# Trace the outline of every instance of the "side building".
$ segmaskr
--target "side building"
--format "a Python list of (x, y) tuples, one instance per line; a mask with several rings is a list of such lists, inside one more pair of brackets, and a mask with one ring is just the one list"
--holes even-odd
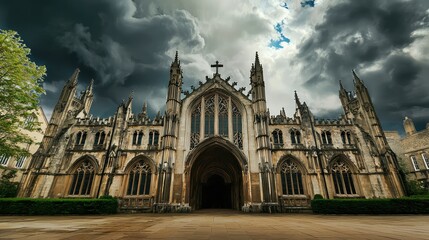
[(405, 136), (401, 137), (397, 131), (386, 132), (386, 136), (389, 143), (392, 148), (398, 156), (399, 159), (406, 171), (408, 179), (420, 182), (426, 189), (429, 189), (429, 122), (424, 130), (417, 131), (411, 118), (405, 117), (403, 123), (405, 132)]
[[(20, 129), (20, 131), (27, 135), (31, 137), (34, 143), (30, 144), (21, 144), (20, 146), (28, 151), (32, 156), (39, 149), (39, 145), (43, 138), (48, 122), (46, 118), (45, 114), (42, 108), (38, 106), (38, 109), (28, 117), (25, 119), (24, 124), (27, 125), (33, 124), (37, 122), (40, 124), (40, 130), (30, 131), (24, 129)], [(31, 157), (23, 156), (12, 157), (7, 155), (0, 155), (0, 165), (4, 168), (0, 168), (0, 177), (5, 170), (12, 169), (16, 170), (16, 177), (12, 181), (16, 182), (20, 182), (23, 174), (29, 166), (30, 161)]]
[(132, 97), (120, 104), (113, 116), (105, 119), (91, 117), (89, 113), (93, 99), (92, 82), (80, 96), (76, 95), (79, 70), (75, 72), (65, 86), (55, 107), (40, 148), (33, 156), (29, 170), (25, 173), (24, 186), (20, 192), (21, 196), (50, 198), (55, 197), (67, 198), (78, 197), (95, 198), (104, 195), (111, 195), (121, 199), (121, 208), (138, 208), (159, 211), (175, 208), (229, 208), (247, 211), (268, 211), (291, 208), (307, 208), (314, 195), (319, 194), (326, 198), (378, 198), (399, 197), (404, 195), (396, 156), (389, 147), (367, 90), (362, 80), (353, 72), (354, 92), (349, 92), (340, 85), (340, 98), (345, 114), (336, 120), (316, 119), (308, 106), (295, 95), (296, 112), (293, 116), (287, 117), (283, 109), (278, 116), (271, 116), (267, 107), (263, 69), (257, 53), (250, 70), (250, 90), (246, 95), (244, 86), (240, 88), (229, 77), (223, 78), (219, 72), (220, 63), (212, 65), (217, 71), (210, 77), (202, 78), (197, 87), (192, 86), (190, 91), (182, 89), (183, 73), (177, 53), (170, 67), (170, 76), (166, 84), (168, 88), (164, 113), (152, 118), (148, 118), (146, 103), (136, 115), (132, 109)]

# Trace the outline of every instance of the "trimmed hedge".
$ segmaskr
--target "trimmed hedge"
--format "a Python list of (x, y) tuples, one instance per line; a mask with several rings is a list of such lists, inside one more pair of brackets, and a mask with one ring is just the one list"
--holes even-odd
[(321, 214), (429, 214), (429, 198), (399, 198), (397, 199), (317, 199), (311, 201), (311, 206), (314, 213)]
[(112, 214), (117, 213), (118, 207), (118, 201), (115, 199), (42, 199), (20, 198), (4, 198), (0, 200), (0, 214), (7, 215), (48, 215), (87, 214)]

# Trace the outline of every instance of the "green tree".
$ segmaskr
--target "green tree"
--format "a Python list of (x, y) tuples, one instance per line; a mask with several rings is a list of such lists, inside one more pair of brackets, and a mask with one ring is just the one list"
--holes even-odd
[(28, 151), (20, 146), (33, 143), (33, 140), (27, 135), (22, 132), (22, 129), (33, 131), (38, 130), (41, 124), (24, 124), (25, 120), (36, 111), (39, 105), (39, 96), (45, 92), (41, 85), (46, 74), (46, 70), (45, 66), (38, 66), (29, 59), (30, 50), (23, 42), (17, 32), (9, 30), (0, 30), (0, 155), (4, 154), (9, 156), (28, 155)]

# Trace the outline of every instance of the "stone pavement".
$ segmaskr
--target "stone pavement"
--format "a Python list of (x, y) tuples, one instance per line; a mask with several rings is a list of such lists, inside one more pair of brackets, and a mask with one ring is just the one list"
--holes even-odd
[(98, 216), (0, 216), (0, 239), (77, 239), (81, 240), (90, 239), (210, 239), (310, 239), (318, 238), (329, 239), (429, 239), (429, 215), (392, 215), (380, 216), (354, 215), (342, 216), (302, 214), (245, 214), (237, 211), (227, 210), (203, 210), (188, 214), (125, 214)]

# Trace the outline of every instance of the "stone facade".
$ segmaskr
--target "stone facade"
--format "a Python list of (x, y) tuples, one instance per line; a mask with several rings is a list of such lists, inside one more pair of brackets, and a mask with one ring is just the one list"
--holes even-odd
[(90, 117), (89, 112), (93, 98), (92, 83), (80, 97), (76, 97), (78, 69), (65, 86), (54, 111), (40, 149), (33, 157), (30, 170), (26, 172), (21, 195), (33, 197), (98, 197), (104, 195), (111, 195), (120, 198), (122, 208), (145, 209), (164, 211), (173, 209), (230, 208), (248, 211), (267, 211), (309, 207), (309, 202), (317, 193), (326, 198), (376, 198), (399, 197), (404, 194), (396, 157), (388, 145), (367, 90), (362, 81), (353, 73), (355, 93), (347, 92), (341, 85), (339, 94), (345, 113), (341, 118), (333, 120), (316, 119), (306, 104), (295, 93), (296, 113), (288, 118), (283, 110), (276, 116), (271, 116), (267, 108), (263, 70), (257, 54), (251, 67), (250, 78), (251, 89), (247, 95), (228, 77), (224, 79), (218, 72), (219, 64), (214, 65), (216, 73), (200, 82), (198, 87), (192, 87), (192, 92), (182, 90), (182, 71), (177, 54), (171, 65), (165, 113), (152, 119), (147, 116), (145, 104), (140, 113), (134, 114), (131, 108), (132, 98), (120, 104), (114, 116), (104, 119)]
[(410, 180), (415, 180), (421, 182), (429, 190), (429, 122), (425, 130), (417, 131), (411, 118), (405, 117), (404, 122), (405, 136), (401, 137), (397, 131), (386, 132), (386, 136), (390, 146), (394, 150), (398, 157), (400, 163), (402, 163), (409, 179)]
[[(33, 140), (33, 144), (22, 144), (19, 146), (27, 150), (32, 156), (39, 148), (39, 143), (43, 140), (45, 130), (47, 126), (48, 122), (44, 113), (40, 106), (37, 110), (26, 119), (25, 118), (24, 124), (32, 124), (36, 122), (40, 123), (39, 130), (33, 131), (29, 131), (24, 129), (20, 129), (20, 131), (29, 136)], [(0, 165), (5, 168), (0, 168), (0, 177), (4, 171), (4, 170), (9, 169), (13, 169), (17, 171), (16, 176), (12, 181), (16, 182), (20, 182), (22, 177), (23, 172), (28, 168), (30, 161), (31, 157), (24, 156), (12, 157), (5, 155), (0, 155)]]

